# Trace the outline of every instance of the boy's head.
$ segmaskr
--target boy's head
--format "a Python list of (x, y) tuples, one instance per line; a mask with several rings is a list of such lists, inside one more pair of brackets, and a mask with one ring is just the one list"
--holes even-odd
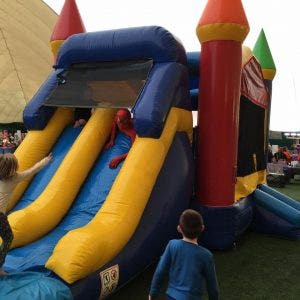
[(192, 239), (198, 238), (203, 230), (204, 228), (203, 219), (201, 215), (197, 211), (190, 209), (186, 209), (181, 215), (179, 221), (178, 229), (183, 235), (185, 237)]
[(18, 169), (18, 161), (14, 154), (7, 153), (7, 154), (0, 155), (0, 180), (5, 180), (15, 175)]

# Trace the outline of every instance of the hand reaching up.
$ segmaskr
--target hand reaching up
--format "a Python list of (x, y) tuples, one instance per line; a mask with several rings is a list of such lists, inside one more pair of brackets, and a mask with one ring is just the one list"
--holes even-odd
[(53, 157), (51, 152), (49, 155), (44, 158), (46, 162), (46, 164), (47, 164), (53, 160)]

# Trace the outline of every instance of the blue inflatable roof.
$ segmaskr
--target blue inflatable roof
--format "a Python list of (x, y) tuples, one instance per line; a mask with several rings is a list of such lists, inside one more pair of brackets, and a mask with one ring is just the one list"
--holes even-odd
[(151, 59), (155, 62), (178, 62), (186, 65), (186, 55), (185, 50), (181, 43), (167, 30), (158, 26), (149, 26), (145, 27), (141, 27), (112, 30), (88, 33), (75, 34), (70, 37), (64, 42), (59, 51), (55, 68), (66, 68), (71, 64), (77, 62), (110, 61), (131, 60), (138, 60)]
[(186, 53), (182, 45), (171, 33), (162, 27), (154, 26), (147, 27), (131, 28), (79, 34), (74, 35), (68, 38), (63, 44), (60, 49), (54, 71), (48, 78), (24, 110), (24, 123), (27, 128), (36, 130), (43, 129), (53, 114), (55, 109), (52, 107), (45, 107), (44, 104), (46, 100), (58, 84), (58, 74), (66, 70), (74, 63), (84, 63), (139, 60), (153, 60), (153, 66), (149, 73), (144, 87), (136, 101), (133, 108), (135, 128), (139, 136), (157, 138), (161, 135), (167, 115), (172, 106), (190, 110), (191, 106), (190, 97), (188, 88), (189, 84), (188, 80), (187, 63)]

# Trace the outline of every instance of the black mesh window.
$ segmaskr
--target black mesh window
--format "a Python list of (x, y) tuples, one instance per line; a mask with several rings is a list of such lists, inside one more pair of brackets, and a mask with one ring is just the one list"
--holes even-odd
[(252, 173), (266, 169), (265, 142), (266, 137), (265, 134), (265, 109), (255, 104), (242, 95), (240, 101), (239, 133), (238, 148), (238, 170), (237, 174), (239, 177), (243, 177)]
[(109, 62), (87, 63), (80, 63), (72, 65), (69, 69), (63, 72), (58, 75), (58, 85), (48, 98), (44, 105), (49, 106), (78, 107), (133, 107), (133, 106), (141, 91), (147, 78), (149, 72), (152, 66), (152, 60), (146, 61)]

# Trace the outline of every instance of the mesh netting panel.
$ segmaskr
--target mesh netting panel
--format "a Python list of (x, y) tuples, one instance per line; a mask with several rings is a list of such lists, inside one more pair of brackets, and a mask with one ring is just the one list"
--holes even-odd
[(58, 75), (58, 85), (47, 99), (44, 105), (48, 106), (81, 107), (132, 107), (139, 95), (146, 81), (149, 72), (152, 66), (152, 60), (147, 61), (111, 62), (85, 63), (73, 64), (69, 69), (63, 72)]

